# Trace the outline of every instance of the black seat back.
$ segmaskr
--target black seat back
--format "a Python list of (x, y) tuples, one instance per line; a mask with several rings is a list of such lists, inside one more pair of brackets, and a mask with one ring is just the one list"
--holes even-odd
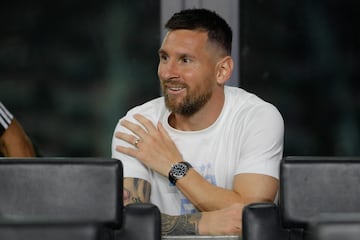
[(114, 225), (120, 225), (122, 217), (122, 191), (123, 187), (122, 166), (120, 161), (103, 158), (32, 158), (28, 159), (10, 158), (0, 158), (0, 222), (29, 222), (33, 223), (52, 222), (90, 222), (95, 223), (99, 222)]
[(280, 173), (280, 209), (283, 225), (288, 228), (296, 228), (294, 227), (304, 228), (309, 221), (320, 214), (327, 213), (345, 213), (360, 212), (360, 158), (352, 157), (309, 157), (300, 156), (296, 157), (287, 157), (282, 160)]

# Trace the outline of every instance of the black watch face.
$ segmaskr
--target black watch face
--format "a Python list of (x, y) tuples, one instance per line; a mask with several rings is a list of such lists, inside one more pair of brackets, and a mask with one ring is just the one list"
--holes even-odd
[(173, 177), (177, 178), (182, 177), (187, 174), (188, 168), (185, 164), (181, 163), (177, 163), (179, 164), (174, 165), (172, 171), (172, 173)]

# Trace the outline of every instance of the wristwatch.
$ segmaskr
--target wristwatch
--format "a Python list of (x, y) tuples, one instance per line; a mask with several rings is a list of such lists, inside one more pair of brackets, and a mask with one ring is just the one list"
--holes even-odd
[(184, 177), (187, 173), (190, 168), (192, 168), (192, 166), (190, 163), (186, 162), (179, 162), (172, 165), (170, 170), (168, 176), (169, 181), (174, 185), (176, 184), (176, 181)]

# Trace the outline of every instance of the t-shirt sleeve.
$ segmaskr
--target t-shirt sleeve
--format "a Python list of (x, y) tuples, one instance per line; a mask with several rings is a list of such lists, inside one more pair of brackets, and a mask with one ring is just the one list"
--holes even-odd
[(279, 167), (283, 154), (284, 123), (281, 115), (277, 109), (271, 104), (264, 104), (259, 106), (249, 113), (244, 135), (243, 136), (239, 164), (237, 164), (237, 174), (242, 173), (255, 173), (273, 176), (278, 179), (279, 177)]
[[(113, 136), (112, 141), (112, 157), (113, 159), (117, 159), (121, 161), (123, 165), (123, 176), (125, 177), (138, 178), (143, 179), (149, 182), (150, 182), (150, 178), (148, 170), (148, 168), (138, 160), (137, 159), (127, 155), (119, 152), (116, 150), (116, 146), (134, 147), (134, 146), (126, 142), (115, 137), (115, 133), (119, 131), (129, 133), (129, 130), (120, 125), (120, 121), (119, 121), (116, 126)], [(122, 119), (126, 118), (130, 118), (127, 116)]]
[(11, 123), (13, 119), (13, 115), (8, 111), (4, 105), (0, 102), (0, 136), (2, 135)]
[(139, 124), (133, 117), (136, 113), (139, 113), (150, 120), (154, 123), (154, 108), (151, 102), (146, 104), (141, 105), (132, 109), (122, 118), (119, 121), (116, 125), (112, 138), (112, 144), (111, 148), (112, 154), (112, 158), (117, 159), (121, 161), (123, 165), (123, 173), (124, 177), (138, 178), (143, 179), (151, 183), (151, 170), (137, 159), (122, 153), (118, 152), (116, 149), (117, 146), (123, 146), (132, 148), (136, 148), (133, 145), (126, 142), (115, 137), (116, 132), (118, 131), (134, 135), (131, 131), (121, 125), (120, 122), (121, 120), (125, 119), (134, 123)]

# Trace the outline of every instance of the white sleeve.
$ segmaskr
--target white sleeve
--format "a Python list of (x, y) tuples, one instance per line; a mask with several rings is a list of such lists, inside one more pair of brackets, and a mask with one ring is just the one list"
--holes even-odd
[[(119, 121), (116, 126), (113, 134), (112, 141), (111, 152), (112, 150), (112, 157), (113, 159), (117, 159), (121, 161), (123, 165), (123, 176), (126, 177), (138, 178), (143, 179), (149, 182), (150, 182), (150, 177), (149, 173), (148, 168), (144, 165), (138, 160), (134, 158), (119, 152), (116, 150), (116, 146), (120, 145), (123, 146), (129, 147), (133, 147), (133, 146), (126, 142), (115, 137), (115, 133), (118, 131), (129, 133), (130, 131), (124, 127), (120, 125), (120, 121)], [(131, 121), (136, 121), (128, 114), (122, 119), (127, 119)]]
[(237, 173), (258, 173), (272, 176), (278, 179), (279, 177), (279, 165), (282, 158), (283, 152), (284, 124), (282, 116), (274, 106), (270, 104), (264, 104), (250, 112), (248, 117), (246, 126), (241, 143), (239, 164), (237, 164)]

